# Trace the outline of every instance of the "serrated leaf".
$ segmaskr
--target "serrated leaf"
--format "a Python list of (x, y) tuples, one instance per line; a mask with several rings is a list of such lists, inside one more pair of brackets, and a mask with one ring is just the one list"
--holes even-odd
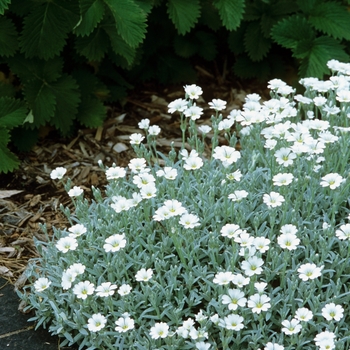
[(33, 5), (32, 1), (15, 0), (11, 0), (11, 12), (21, 17), (22, 17), (27, 14), (32, 10), (33, 6)]
[(9, 59), (8, 63), (11, 69), (21, 80), (26, 81), (36, 79), (41, 79), (47, 82), (51, 82), (56, 80), (62, 73), (63, 63), (63, 59), (59, 57), (47, 60), (35, 59), (26, 59), (21, 55), (15, 55), (14, 57)]
[(306, 14), (311, 14), (315, 8), (320, 2), (319, 0), (297, 0), (297, 4), (301, 11), (302, 11)]
[(311, 24), (318, 30), (324, 33), (337, 39), (343, 39), (350, 40), (350, 14), (346, 7), (338, 3), (332, 2), (321, 2), (317, 4), (310, 14), (308, 19)]
[(36, 79), (29, 81), (24, 84), (24, 94), (34, 117), (32, 127), (38, 127), (46, 124), (51, 118), (54, 115), (56, 107), (56, 99), (55, 94), (51, 90), (48, 84), (46, 84), (41, 80)]
[(233, 0), (229, 1), (225, 0), (217, 0), (213, 5), (218, 9), (220, 17), (224, 26), (229, 30), (234, 30), (238, 28), (242, 20), (245, 9), (245, 0)]
[(27, 110), (23, 101), (8, 97), (0, 97), (0, 128), (6, 128), (10, 129), (22, 124), (26, 117)]
[(62, 50), (66, 42), (67, 33), (73, 28), (71, 26), (72, 18), (67, 17), (67, 11), (58, 6), (53, 2), (45, 2), (44, 4), (35, 6), (33, 10), (24, 20), (23, 30), (20, 39), (21, 52), (24, 53), (27, 58), (38, 57), (47, 60), (59, 54)]
[(326, 64), (331, 59), (336, 59), (342, 61), (349, 61), (349, 55), (345, 52), (344, 47), (336, 40), (330, 37), (323, 36), (317, 38), (312, 41), (306, 40), (301, 41), (293, 53), (295, 57), (303, 59), (299, 68), (299, 72), (302, 77), (310, 77), (323, 78), (323, 74), (330, 74)]
[(243, 53), (245, 49), (244, 44), (244, 37), (246, 30), (247, 25), (248, 23), (247, 22), (243, 22), (241, 26), (235, 31), (231, 31), (229, 34), (228, 39), (228, 45), (230, 50), (236, 55)]
[(103, 122), (106, 117), (106, 108), (101, 101), (95, 98), (95, 99), (90, 98), (90, 99), (87, 98), (82, 100), (82, 102), (79, 106), (77, 118), (81, 124), (87, 127), (94, 128), (101, 126)]
[(76, 117), (78, 111), (78, 107), (80, 102), (80, 96), (79, 87), (76, 81), (70, 75), (65, 75), (49, 86), (54, 95), (56, 100), (56, 107), (54, 115), (50, 122), (58, 129), (64, 134), (68, 133), (75, 117)]
[(37, 143), (39, 136), (39, 129), (30, 129), (28, 126), (24, 125), (11, 130), (11, 140), (14, 145), (19, 151), (23, 152), (27, 152)]
[(149, 14), (151, 11), (154, 5), (154, 0), (134, 0), (135, 3), (147, 14)]
[(194, 27), (197, 22), (200, 15), (200, 5), (199, 0), (194, 0), (189, 2), (188, 0), (169, 0), (167, 4), (167, 10), (169, 17), (175, 26), (179, 34), (183, 35), (190, 31), (190, 29)]
[[(81, 17), (77, 25), (74, 29), (74, 33), (79, 36), (85, 36), (91, 34), (92, 32), (97, 26), (103, 18), (105, 12), (105, 8), (102, 0), (91, 0), (87, 2), (85, 1), (82, 2), (86, 5), (81, 10)], [(86, 6), (87, 4), (88, 2), (88, 6)]]
[(196, 42), (195, 43), (193, 37), (192, 39), (186, 36), (184, 36), (176, 35), (174, 39), (174, 47), (175, 53), (179, 56), (184, 58), (188, 58), (194, 55), (197, 51), (199, 47), (197, 43)]
[(271, 36), (274, 41), (280, 45), (284, 47), (289, 49), (293, 49), (297, 46), (299, 41), (303, 39), (308, 39), (312, 40), (315, 36), (315, 32), (305, 18), (294, 15), (281, 21), (274, 25), (271, 31)]
[(16, 91), (13, 85), (12, 84), (1, 81), (0, 82), (0, 96), (5, 97), (14, 97), (16, 93)]
[(11, 2), (11, 0), (0, 0), (0, 15), (3, 15), (6, 9), (7, 11), (8, 7), (8, 6)]
[(233, 67), (234, 74), (243, 79), (257, 78), (261, 80), (265, 80), (269, 77), (271, 72), (271, 68), (269, 63), (266, 59), (259, 62), (252, 62), (247, 56), (241, 55), (237, 59)]
[(195, 36), (199, 43), (198, 48), (198, 54), (206, 60), (210, 61), (215, 59), (217, 52), (217, 40), (214, 34), (202, 31), (196, 31)]
[(202, 2), (201, 15), (199, 20), (201, 24), (205, 25), (211, 29), (211, 30), (215, 31), (219, 30), (222, 25), (222, 23), (217, 9), (213, 6), (212, 2), (208, 1), (204, 1), (206, 2)]
[(146, 20), (147, 18), (145, 12), (135, 3), (131, 1), (127, 0), (104, 0), (105, 4), (107, 5), (111, 12), (115, 20), (115, 24), (118, 32), (121, 37), (132, 47), (136, 47), (144, 40), (146, 31)]
[(132, 47), (126, 43), (118, 33), (116, 29), (116, 28), (111, 25), (104, 25), (103, 28), (106, 32), (107, 33), (110, 40), (111, 46), (114, 53), (123, 57), (127, 60), (128, 65), (131, 66), (133, 63), (135, 58), (136, 52), (135, 48)]
[(75, 45), (77, 52), (84, 56), (91, 61), (100, 61), (104, 56), (108, 49), (109, 44), (108, 39), (105, 34), (103, 30), (98, 26), (89, 36), (81, 37), (77, 37), (76, 40)]
[(6, 57), (13, 56), (16, 51), (17, 51), (18, 47), (18, 34), (16, 29), (15, 26), (11, 20), (5, 17), (0, 17), (0, 56), (4, 56)]
[(19, 168), (18, 167), (20, 163), (18, 158), (7, 148), (7, 144), (9, 141), (9, 136), (8, 131), (4, 129), (0, 129), (0, 173), (5, 173), (11, 172), (17, 168)]
[(261, 61), (267, 54), (270, 48), (272, 43), (270, 39), (263, 36), (261, 32), (261, 28), (259, 22), (253, 21), (248, 24), (245, 34), (244, 39), (244, 45), (249, 57), (252, 61)]

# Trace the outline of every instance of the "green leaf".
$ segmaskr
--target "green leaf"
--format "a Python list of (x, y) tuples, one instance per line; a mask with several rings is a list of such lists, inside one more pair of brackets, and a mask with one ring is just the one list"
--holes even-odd
[(167, 4), (168, 9), (167, 10), (169, 17), (175, 26), (179, 34), (183, 35), (190, 31), (195, 25), (197, 23), (200, 16), (200, 5), (199, 0), (194, 0), (190, 1), (186, 0), (169, 0)]
[(95, 98), (93, 99), (84, 98), (79, 106), (77, 117), (77, 120), (83, 125), (90, 128), (95, 128), (102, 125), (103, 122), (106, 117), (106, 108), (101, 101)]
[(102, 19), (105, 11), (105, 8), (102, 0), (91, 0), (89, 1), (81, 2), (89, 5), (81, 9), (81, 16), (77, 26), (74, 29), (74, 33), (79, 36), (85, 36), (91, 34), (94, 29), (95, 29)]
[(18, 34), (16, 29), (15, 26), (11, 20), (5, 17), (0, 17), (0, 56), (4, 56), (6, 57), (13, 56), (16, 51), (17, 51), (18, 47)]
[(194, 42), (193, 37), (192, 40), (188, 36), (184, 36), (176, 35), (174, 39), (174, 47), (175, 53), (179, 56), (184, 58), (188, 58), (192, 56), (197, 52), (198, 48), (198, 44)]
[(97, 27), (89, 36), (81, 37), (76, 37), (75, 47), (78, 53), (84, 56), (90, 61), (100, 61), (104, 56), (108, 49), (109, 43), (108, 39), (101, 27)]
[(212, 2), (208, 1), (204, 1), (206, 2), (202, 2), (201, 15), (200, 19), (199, 20), (201, 24), (205, 25), (211, 29), (211, 30), (216, 31), (220, 29), (222, 25), (222, 23), (217, 9), (213, 6)]
[(111, 12), (115, 20), (115, 24), (118, 32), (121, 37), (132, 47), (136, 47), (144, 40), (146, 31), (146, 20), (147, 18), (145, 12), (135, 3), (129, 0), (104, 0), (105, 4), (107, 5)]
[(305, 12), (304, 13), (309, 15), (310, 14), (314, 11), (315, 7), (321, 2), (318, 0), (297, 0), (297, 4), (301, 11)]
[(54, 95), (56, 100), (56, 107), (54, 115), (50, 122), (65, 135), (67, 135), (73, 123), (73, 121), (77, 114), (80, 101), (80, 94), (78, 85), (76, 81), (72, 77), (68, 75), (64, 75), (50, 86), (50, 89)]
[(9, 150), (7, 147), (10, 138), (9, 136), (9, 132), (5, 129), (1, 129), (0, 127), (0, 173), (4, 173), (11, 172), (18, 167), (20, 163), (18, 158), (11, 152)]
[(26, 117), (27, 110), (23, 101), (8, 97), (0, 97), (0, 128), (6, 128), (10, 129), (22, 124)]
[(60, 53), (65, 45), (68, 32), (72, 29), (71, 24), (74, 18), (69, 16), (69, 12), (54, 3), (50, 1), (43, 4), (34, 6), (33, 10), (24, 20), (23, 30), (20, 39), (21, 52), (24, 53), (27, 58), (38, 57), (46, 60), (51, 58)]
[(248, 57), (244, 55), (240, 55), (236, 60), (235, 64), (234, 64), (233, 68), (234, 74), (243, 79), (258, 78), (261, 80), (266, 80), (270, 76), (271, 72), (271, 68), (269, 63), (266, 59), (259, 62), (252, 62)]
[(22, 55), (18, 54), (8, 60), (8, 63), (11, 69), (21, 80), (26, 81), (36, 79), (40, 79), (47, 82), (51, 82), (54, 81), (60, 77), (62, 73), (63, 63), (63, 59), (59, 57), (54, 58), (49, 60), (33, 59), (25, 59)]
[(0, 15), (3, 15), (6, 9), (7, 11), (8, 7), (8, 6), (11, 2), (11, 0), (0, 0)]
[(249, 22), (243, 22), (241, 26), (236, 30), (229, 33), (228, 40), (228, 45), (230, 50), (236, 55), (243, 53), (245, 51), (244, 42), (244, 37), (248, 23)]
[(293, 52), (294, 57), (302, 59), (299, 69), (300, 75), (304, 77), (310, 77), (323, 78), (323, 74), (330, 74), (326, 64), (330, 59), (336, 59), (342, 61), (349, 61), (349, 55), (344, 50), (344, 46), (342, 45), (336, 40), (330, 37), (323, 36), (312, 40), (305, 40), (301, 41)]
[(107, 33), (110, 40), (111, 46), (114, 53), (123, 57), (127, 60), (128, 65), (132, 65), (134, 61), (136, 53), (136, 50), (127, 44), (119, 34), (115, 27), (111, 25), (104, 25), (103, 28), (106, 32)]
[(225, 0), (217, 0), (213, 5), (218, 9), (220, 17), (224, 26), (229, 30), (234, 30), (238, 28), (242, 20), (245, 8), (245, 0), (233, 0), (229, 1)]
[(3, 97), (14, 97), (16, 93), (15, 87), (11, 84), (3, 81), (0, 81), (0, 96)]
[(16, 0), (12, 0), (11, 3), (11, 9), (10, 7), (11, 12), (21, 17), (22, 17), (27, 14), (32, 10), (33, 6), (33, 2), (31, 1)]
[(271, 33), (272, 39), (280, 45), (284, 47), (289, 49), (293, 49), (297, 46), (299, 41), (303, 39), (308, 39), (312, 40), (315, 36), (315, 32), (305, 18), (294, 15), (279, 22), (272, 27)]
[(198, 54), (206, 60), (210, 61), (215, 59), (217, 52), (217, 40), (214, 34), (212, 33), (201, 31), (196, 31), (195, 36), (198, 41)]
[(50, 88), (48, 84), (46, 84), (41, 80), (36, 79), (26, 82), (24, 85), (24, 94), (34, 117), (32, 127), (38, 127), (46, 124), (53, 116), (55, 112), (56, 106), (56, 97), (54, 93)]
[(252, 61), (261, 61), (267, 54), (270, 48), (272, 43), (270, 39), (263, 36), (261, 32), (261, 27), (259, 22), (253, 21), (248, 24), (244, 38), (244, 44), (246, 51), (248, 55)]
[(318, 30), (324, 33), (337, 39), (343, 39), (350, 40), (350, 13), (345, 6), (335, 2), (319, 2), (310, 14), (308, 19), (311, 24)]

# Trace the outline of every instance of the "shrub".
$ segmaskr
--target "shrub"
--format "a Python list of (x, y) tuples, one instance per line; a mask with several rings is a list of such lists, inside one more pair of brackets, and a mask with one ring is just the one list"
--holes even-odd
[(169, 113), (180, 113), (183, 147), (178, 153), (173, 147), (167, 156), (157, 150), (156, 139), (161, 130), (146, 119), (139, 123), (142, 132), (129, 136), (137, 156), (125, 167), (99, 165), (105, 169), (108, 183), (104, 191), (92, 187), (93, 199), (89, 201), (80, 187), (65, 179), (66, 168), (52, 170), (51, 177), (62, 181), (74, 205), (74, 213), (68, 208), (62, 208), (70, 223), (68, 229), (56, 230), (48, 242), (37, 242), (39, 258), (32, 261), (27, 273), (31, 283), (20, 295), (36, 313), (32, 320), (65, 338), (61, 345), (79, 343), (79, 348), (98, 349), (217, 349), (282, 349), (349, 348), (349, 279), (348, 270), (350, 226), (349, 189), (349, 65), (333, 60), (327, 64), (334, 74), (329, 80), (323, 81), (311, 77), (300, 80), (306, 90), (305, 95), (295, 95), (295, 90), (279, 79), (270, 80), (271, 99), (263, 102), (258, 94), (248, 95), (242, 111), (234, 110), (224, 119), (225, 101), (216, 98), (208, 104), (215, 112), (211, 119), (212, 125), (197, 125), (204, 110), (194, 102), (203, 92), (197, 85), (185, 85), (186, 98), (169, 103)]

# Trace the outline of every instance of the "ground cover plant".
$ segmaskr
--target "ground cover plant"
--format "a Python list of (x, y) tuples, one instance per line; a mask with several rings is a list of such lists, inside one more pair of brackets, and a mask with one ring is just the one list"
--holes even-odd
[[(185, 97), (169, 103), (169, 113), (178, 113), (181, 123), (183, 146), (181, 150), (172, 149), (167, 156), (157, 151), (157, 136), (162, 130), (145, 119), (139, 123), (140, 132), (129, 136), (137, 156), (124, 168), (114, 164), (99, 164), (105, 170), (108, 183), (105, 189), (92, 188), (93, 200), (86, 199), (82, 188), (66, 177), (66, 168), (55, 168), (51, 174), (52, 179), (63, 183), (75, 207), (75, 212), (62, 208), (70, 223), (66, 229), (56, 230), (46, 243), (37, 241), (40, 258), (32, 260), (27, 272), (30, 283), (20, 295), (37, 314), (31, 319), (64, 338), (62, 345), (78, 343), (80, 349), (261, 349), (267, 350), (296, 349), (349, 349), (349, 305), (350, 203), (349, 199), (350, 141), (350, 65), (333, 60), (327, 63), (332, 75), (326, 82), (315, 78), (305, 78), (300, 81), (305, 88), (305, 95), (295, 94), (295, 90), (279, 79), (270, 80), (271, 99), (263, 102), (258, 94), (248, 94), (243, 109), (225, 112), (226, 102), (217, 98), (208, 103), (213, 112), (210, 125), (200, 124), (204, 106), (199, 101), (203, 89), (195, 85), (185, 85)], [(218, 144), (220, 134), (227, 142)]]

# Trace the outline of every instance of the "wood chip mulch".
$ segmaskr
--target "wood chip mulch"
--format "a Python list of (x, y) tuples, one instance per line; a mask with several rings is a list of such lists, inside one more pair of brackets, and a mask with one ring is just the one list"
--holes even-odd
[[(110, 166), (114, 163), (120, 166), (126, 166), (135, 155), (129, 144), (129, 135), (139, 131), (137, 123), (144, 118), (151, 119), (151, 125), (156, 124), (160, 126), (162, 131), (157, 141), (167, 154), (170, 143), (175, 141), (175, 146), (180, 144), (179, 115), (168, 115), (167, 104), (175, 99), (184, 97), (183, 87), (158, 88), (143, 86), (141, 91), (133, 92), (122, 107), (108, 107), (108, 116), (103, 126), (96, 129), (81, 129), (71, 139), (62, 139), (50, 130), (43, 130), (46, 135), (30, 152), (21, 156), (21, 167), (13, 173), (0, 175), (0, 275), (19, 288), (27, 281), (24, 274), (29, 259), (38, 256), (33, 239), (46, 240), (39, 226), (45, 224), (50, 234), (53, 227), (61, 228), (69, 226), (66, 219), (60, 210), (59, 205), (70, 206), (71, 202), (62, 185), (50, 179), (50, 172), (57, 167), (64, 167), (68, 170), (66, 175), (72, 179), (73, 184), (83, 187), (87, 196), (91, 191), (91, 186), (102, 187), (106, 184), (104, 172), (98, 167), (97, 162), (101, 159), (105, 165)], [(205, 91), (203, 105), (215, 97), (228, 101), (227, 111), (241, 107), (247, 93), (256, 92), (266, 97), (266, 91), (261, 88), (262, 84), (254, 84), (245, 89), (232, 83), (221, 84), (219, 87), (215, 81), (201, 85)], [(208, 123), (211, 112), (207, 110), (204, 117), (198, 123)]]

